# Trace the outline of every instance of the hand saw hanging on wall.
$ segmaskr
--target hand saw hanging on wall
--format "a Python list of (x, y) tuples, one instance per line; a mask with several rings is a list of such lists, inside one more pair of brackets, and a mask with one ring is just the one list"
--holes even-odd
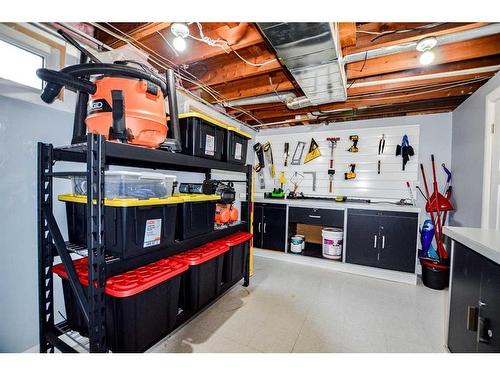
[(275, 166), (274, 166), (272, 150), (271, 143), (268, 141), (262, 145), (263, 150), (268, 164), (270, 173), (272, 178), (274, 179), (275, 177)]

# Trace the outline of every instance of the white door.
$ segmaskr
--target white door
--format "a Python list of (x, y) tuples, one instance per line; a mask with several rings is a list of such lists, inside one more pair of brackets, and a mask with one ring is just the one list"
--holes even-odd
[(490, 194), (489, 213), (489, 227), (495, 229), (500, 230), (500, 99), (495, 101), (494, 108), (494, 115), (493, 117), (494, 121), (491, 125), (492, 137), (491, 160)]

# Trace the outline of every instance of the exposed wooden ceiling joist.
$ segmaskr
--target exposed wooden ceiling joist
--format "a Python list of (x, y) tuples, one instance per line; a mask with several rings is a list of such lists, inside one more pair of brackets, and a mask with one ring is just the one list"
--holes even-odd
[[(421, 26), (425, 26), (425, 24), (399, 24), (370, 23), (361, 25), (357, 29), (357, 37), (355, 45), (346, 45), (343, 49), (343, 54), (347, 55), (374, 49), (407, 43), (417, 41), (427, 36), (439, 36), (467, 30), (487, 25), (489, 23), (444, 23), (428, 29), (418, 29), (402, 33), (391, 33), (391, 31), (403, 30)], [(366, 34), (362, 32), (388, 32), (384, 35)], [(373, 24), (378, 25), (378, 27), (374, 27)]]
[[(305, 114), (310, 112), (329, 111), (344, 109), (350, 109), (367, 107), (388, 104), (396, 104), (422, 100), (448, 98), (458, 96), (468, 95), (473, 92), (483, 84), (480, 82), (447, 89), (424, 90), (427, 92), (415, 92), (410, 95), (400, 94), (389, 95), (388, 97), (375, 97), (354, 99), (350, 99), (345, 102), (333, 103), (315, 107), (310, 107), (292, 111), (261, 110), (257, 111), (252, 111), (252, 115), (262, 120), (267, 120), (279, 117), (287, 116), (292, 119), (295, 115)], [(243, 115), (239, 118), (244, 121), (252, 119), (248, 115)]]
[(275, 55), (262, 45), (256, 45), (240, 50), (239, 53), (244, 59), (254, 64), (266, 64), (259, 66), (253, 66), (244, 62), (235, 55), (231, 54), (214, 58), (194, 64), (190, 67), (189, 71), (193, 74), (200, 80), (206, 84), (212, 86), (269, 73), (282, 69), (280, 64), (276, 59)]
[[(128, 37), (132, 39), (138, 40), (142, 40), (155, 33), (165, 29), (171, 25), (171, 22), (151, 22), (153, 23), (148, 23), (135, 29), (131, 31), (127, 32)], [(114, 48), (118, 48), (126, 44), (126, 43), (120, 40), (116, 40), (110, 43), (110, 47)]]
[(341, 48), (346, 48), (351, 46), (355, 46), (357, 42), (356, 25), (357, 24), (353, 22), (351, 23), (345, 23), (341, 22), (340, 24), (339, 22), (339, 34), (340, 44)]
[[(434, 47), (435, 57), (434, 65), (443, 64), (458, 61), (472, 59), (499, 54), (500, 48), (500, 34), (499, 34), (466, 41)], [(421, 66), (419, 59), (420, 54), (417, 50), (393, 55), (388, 55), (347, 64), (346, 68), (348, 79), (352, 79), (417, 68)]]

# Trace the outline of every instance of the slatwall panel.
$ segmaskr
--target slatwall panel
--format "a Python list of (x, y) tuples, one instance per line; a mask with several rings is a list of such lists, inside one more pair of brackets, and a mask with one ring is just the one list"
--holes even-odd
[[(261, 190), (257, 174), (255, 174), (255, 190), (256, 196), (262, 196), (264, 192), (272, 191), (273, 187), (279, 187), (278, 177), (281, 171), (285, 171), (286, 181), (285, 190), (293, 188), (289, 180), (295, 172), (316, 172), (316, 191), (312, 192), (312, 176), (307, 174), (297, 189), (307, 195), (323, 196), (344, 195), (350, 197), (377, 199), (394, 199), (409, 198), (409, 193), (405, 183), (409, 180), (416, 197), (415, 186), (418, 176), (419, 125), (411, 125), (361, 129), (321, 131), (297, 134), (263, 135), (259, 133), (254, 141), (262, 143), (270, 141), (272, 146), (276, 175), (273, 181), (267, 164), (264, 172), (266, 185), (266, 189)], [(396, 146), (400, 143), (404, 134), (408, 134), (410, 145), (414, 148), (415, 154), (406, 165), (406, 170), (402, 172), (402, 156), (395, 157)], [(329, 143), (325, 138), (334, 136), (341, 137), (334, 152), (334, 166), (335, 172), (333, 193), (329, 194), (329, 177), (327, 171), (329, 167), (330, 152)], [(303, 161), (309, 148), (311, 137), (318, 143), (321, 151), (321, 156), (303, 165)], [(296, 145), (299, 140), (307, 143), (302, 158), (301, 165), (290, 165)], [(350, 163), (355, 163), (357, 176), (355, 180), (344, 180), (344, 172), (348, 172)], [(358, 153), (351, 153), (346, 150), (353, 144), (349, 139), (350, 135), (359, 135)], [(381, 134), (385, 134), (386, 141), (383, 155), (378, 156), (378, 144)], [(289, 142), (289, 165), (284, 167), (284, 142)], [(377, 175), (377, 162), (381, 159), (381, 174)]]

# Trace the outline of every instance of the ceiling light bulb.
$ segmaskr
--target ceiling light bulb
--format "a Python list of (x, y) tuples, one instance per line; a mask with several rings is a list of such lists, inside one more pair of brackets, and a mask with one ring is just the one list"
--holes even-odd
[(173, 35), (177, 37), (186, 38), (189, 36), (189, 29), (187, 25), (183, 23), (173, 23), (170, 29)]
[(434, 60), (435, 57), (434, 52), (430, 51), (432, 50), (427, 50), (421, 54), (419, 60), (422, 65), (427, 65), (431, 64)]
[(176, 50), (180, 52), (184, 51), (186, 48), (186, 43), (185, 39), (179, 36), (173, 39), (173, 45)]

